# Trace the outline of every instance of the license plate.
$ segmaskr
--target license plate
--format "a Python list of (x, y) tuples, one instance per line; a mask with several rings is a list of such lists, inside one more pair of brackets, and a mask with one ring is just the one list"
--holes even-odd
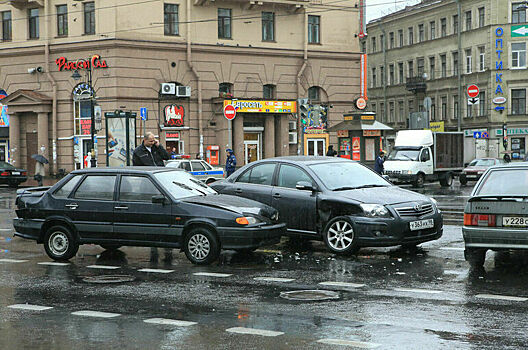
[(12, 172), (12, 175), (20, 175), (20, 172)]
[(410, 230), (413, 231), (425, 229), (434, 227), (434, 219), (425, 219), (427, 220), (422, 220), (410, 222)]
[(520, 227), (528, 227), (528, 217), (503, 217), (503, 226)]

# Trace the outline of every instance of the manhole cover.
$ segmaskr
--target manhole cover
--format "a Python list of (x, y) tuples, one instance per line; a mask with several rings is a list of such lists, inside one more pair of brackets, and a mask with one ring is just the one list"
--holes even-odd
[(128, 275), (103, 275), (99, 276), (92, 276), (84, 277), (83, 280), (84, 282), (93, 283), (98, 283), (102, 284), (107, 283), (117, 283), (130, 282), (135, 280), (136, 279), (132, 276)]
[(307, 301), (317, 301), (328, 300), (339, 299), (339, 294), (336, 292), (324, 290), (298, 290), (300, 291), (281, 292), (280, 297), (290, 300)]

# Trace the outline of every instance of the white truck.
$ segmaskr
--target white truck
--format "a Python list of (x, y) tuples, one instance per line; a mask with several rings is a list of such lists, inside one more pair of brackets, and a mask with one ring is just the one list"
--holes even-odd
[(443, 187), (451, 186), (454, 178), (463, 170), (464, 164), (464, 134), (460, 132), (433, 132), (429, 130), (402, 130), (397, 133), (395, 141), (395, 146), (388, 156), (384, 164), (385, 173), (393, 183), (412, 183), (415, 188), (421, 186), (427, 181), (432, 182), (438, 180)]

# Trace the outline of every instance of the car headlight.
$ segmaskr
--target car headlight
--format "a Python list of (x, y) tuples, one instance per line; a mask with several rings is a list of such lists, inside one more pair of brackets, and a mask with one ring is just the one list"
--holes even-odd
[(271, 216), (271, 219), (274, 221), (278, 221), (279, 219), (279, 213), (277, 212)]
[(438, 208), (438, 202), (436, 201), (437, 200), (431, 197), (430, 199), (432, 203), (433, 207), (434, 208)]
[(385, 206), (377, 204), (360, 204), (360, 206), (366, 216), (371, 217), (387, 217), (389, 216), (389, 212), (387, 208)]
[(260, 220), (254, 217), (248, 216), (246, 217), (240, 217), (236, 218), (236, 222), (241, 225), (251, 225), (256, 224), (261, 222)]
[(407, 173), (408, 175), (412, 175), (412, 170), (408, 170)]

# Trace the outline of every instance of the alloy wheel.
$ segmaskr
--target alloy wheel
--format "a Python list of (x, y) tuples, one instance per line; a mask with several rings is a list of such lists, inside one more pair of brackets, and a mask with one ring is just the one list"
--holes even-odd
[(343, 251), (347, 249), (352, 243), (354, 239), (354, 231), (351, 224), (349, 222), (340, 220), (335, 222), (334, 222), (328, 230), (327, 235), (328, 244), (332, 247), (331, 248), (337, 251)]
[(209, 240), (204, 234), (198, 233), (192, 236), (189, 240), (188, 245), (188, 249), (190, 253), (195, 259), (200, 260), (204, 260), (210, 253), (211, 249)]

